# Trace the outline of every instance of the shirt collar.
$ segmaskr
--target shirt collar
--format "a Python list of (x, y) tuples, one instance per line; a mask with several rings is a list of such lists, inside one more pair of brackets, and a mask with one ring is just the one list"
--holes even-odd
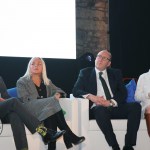
[(99, 72), (103, 72), (103, 75), (107, 74), (106, 73), (106, 69), (102, 71), (99, 70), (95, 67), (96, 74), (99, 74)]

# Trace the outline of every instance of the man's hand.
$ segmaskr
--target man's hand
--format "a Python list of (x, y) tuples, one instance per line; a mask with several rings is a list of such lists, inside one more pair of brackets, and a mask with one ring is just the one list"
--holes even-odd
[(101, 105), (105, 107), (109, 107), (110, 105), (110, 101), (106, 100), (103, 100)]
[(0, 98), (0, 102), (4, 101), (6, 99)]
[(110, 101), (109, 101), (103, 98), (105, 97), (101, 96), (97, 96), (90, 94), (87, 96), (87, 99), (91, 100), (93, 102), (97, 105), (100, 105), (105, 107), (109, 107), (110, 105)]

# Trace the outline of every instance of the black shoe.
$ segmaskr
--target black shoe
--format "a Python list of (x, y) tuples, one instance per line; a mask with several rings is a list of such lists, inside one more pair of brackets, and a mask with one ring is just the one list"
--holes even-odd
[(65, 143), (68, 150), (69, 149), (73, 147), (73, 145), (71, 144), (77, 145), (81, 143), (85, 140), (85, 137), (81, 136), (83, 137), (77, 137), (77, 139), (76, 140), (71, 142)]
[(83, 142), (84, 140), (85, 142), (85, 137), (83, 135), (82, 137), (78, 137), (78, 139), (77, 140), (72, 142), (74, 145), (77, 145)]
[(124, 145), (123, 150), (133, 150), (135, 149), (131, 146), (125, 146)]
[(66, 145), (66, 148), (69, 149), (73, 147), (72, 143), (70, 143)]
[(112, 150), (120, 150), (120, 149), (119, 145), (114, 145), (116, 146), (112, 146)]
[(58, 132), (48, 129), (47, 130), (47, 134), (43, 137), (43, 141), (46, 146), (48, 143), (56, 141), (57, 139), (63, 135), (66, 131), (64, 130)]

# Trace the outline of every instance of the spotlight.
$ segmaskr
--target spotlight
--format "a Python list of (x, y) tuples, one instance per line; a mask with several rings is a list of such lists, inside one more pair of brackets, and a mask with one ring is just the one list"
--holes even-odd
[(80, 69), (88, 67), (94, 67), (95, 63), (94, 64), (95, 60), (95, 59), (92, 53), (86, 53), (84, 54), (80, 57), (77, 59), (78, 67)]

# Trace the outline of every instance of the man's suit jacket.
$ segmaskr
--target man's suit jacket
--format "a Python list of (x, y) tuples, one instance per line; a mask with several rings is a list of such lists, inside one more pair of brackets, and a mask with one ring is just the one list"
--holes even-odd
[[(6, 100), (10, 98), (11, 98), (7, 91), (6, 85), (5, 84), (1, 76), (0, 77), (0, 93), (2, 98)], [(9, 123), (9, 119), (6, 117), (6, 110), (7, 112), (6, 107), (3, 106), (5, 105), (4, 102), (0, 102), (0, 119), (1, 119), (3, 123)]]
[[(83, 69), (82, 69), (79, 74), (78, 78), (74, 86), (73, 91), (73, 95), (76, 97), (82, 97), (82, 95), (85, 95), (90, 93), (94, 95), (98, 94), (97, 93), (97, 88), (96, 75), (95, 68), (91, 67)], [(108, 79), (113, 95), (112, 99), (114, 99), (118, 104), (118, 106), (125, 103), (125, 100), (127, 96), (127, 92), (125, 87), (122, 81), (122, 75), (120, 70), (118, 69), (109, 68), (108, 70), (107, 68)], [(91, 107), (93, 103), (90, 100), (90, 107)]]
[(1, 76), (0, 77), (0, 93), (2, 98), (6, 99), (10, 98), (9, 94), (8, 94), (6, 86)]

